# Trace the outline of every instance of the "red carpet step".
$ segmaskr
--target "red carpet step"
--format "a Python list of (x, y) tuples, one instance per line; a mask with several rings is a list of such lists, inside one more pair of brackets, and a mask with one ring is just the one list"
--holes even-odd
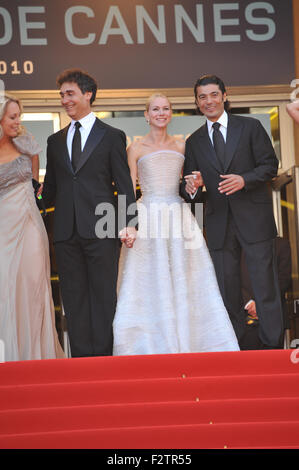
[(14, 362), (0, 364), (0, 449), (9, 449), (182, 449), (299, 448), (299, 361), (295, 350), (276, 350), (272, 351), (255, 351), (116, 357), (110, 357)]

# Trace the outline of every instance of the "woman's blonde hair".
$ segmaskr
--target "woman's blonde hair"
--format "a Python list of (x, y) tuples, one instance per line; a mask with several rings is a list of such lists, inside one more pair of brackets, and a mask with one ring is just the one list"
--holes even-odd
[[(0, 95), (0, 122), (1, 122), (7, 110), (7, 106), (12, 102), (16, 103), (19, 106), (21, 114), (22, 112), (22, 105), (19, 99), (16, 98), (12, 96), (7, 95), (3, 95), (2, 99)], [(1, 124), (0, 125), (0, 140), (3, 136), (3, 132)], [(18, 134), (22, 134), (23, 130), (22, 126), (21, 125)]]
[(150, 105), (153, 100), (157, 98), (165, 98), (168, 102), (170, 106), (171, 109), (172, 107), (171, 103), (169, 99), (165, 94), (158, 92), (153, 94), (147, 99), (146, 106), (146, 110), (148, 113)]

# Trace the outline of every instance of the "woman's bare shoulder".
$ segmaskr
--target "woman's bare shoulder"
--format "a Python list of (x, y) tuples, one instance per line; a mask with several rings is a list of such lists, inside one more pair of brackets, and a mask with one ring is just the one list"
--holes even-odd
[(184, 154), (185, 150), (185, 140), (181, 139), (183, 138), (178, 138), (174, 137), (174, 144), (178, 152)]
[(148, 142), (146, 138), (142, 137), (144, 138), (142, 138), (131, 143), (127, 149), (128, 157), (137, 160), (146, 153), (148, 152), (148, 150), (151, 146)]
[(128, 156), (132, 158), (136, 158), (137, 159), (141, 151), (141, 145), (140, 141), (134, 141), (128, 146), (127, 151)]

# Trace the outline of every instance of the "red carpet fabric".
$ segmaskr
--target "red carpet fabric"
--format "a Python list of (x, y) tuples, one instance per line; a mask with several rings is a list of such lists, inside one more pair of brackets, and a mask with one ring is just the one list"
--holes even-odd
[(235, 352), (89, 358), (15, 362), (0, 364), (0, 449), (258, 449), (299, 448), (299, 351), (293, 350), (274, 350), (270, 351), (245, 351)]

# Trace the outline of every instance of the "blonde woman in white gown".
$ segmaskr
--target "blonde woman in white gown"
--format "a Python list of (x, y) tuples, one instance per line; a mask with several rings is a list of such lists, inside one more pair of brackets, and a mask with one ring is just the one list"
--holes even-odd
[(50, 267), (48, 239), (44, 224), (36, 204), (32, 182), (32, 176), (38, 178), (38, 154), (41, 150), (33, 137), (28, 134), (20, 135), (20, 124), (21, 106), (19, 101), (13, 98), (5, 97), (0, 104), (0, 260), (0, 334), (1, 346), (4, 350), (4, 361), (12, 361), (55, 358), (65, 356), (59, 343), (55, 326), (54, 308), (50, 280)]
[(145, 113), (150, 129), (148, 134), (140, 140), (131, 144), (128, 149), (128, 161), (134, 186), (138, 177), (142, 194), (138, 202), (138, 214), (139, 228), (136, 240), (128, 238), (126, 246), (122, 247), (119, 270), (117, 307), (113, 326), (114, 338), (113, 355), (127, 355), (225, 351), (239, 350), (237, 339), (222, 300), (211, 259), (202, 234), (188, 206), (179, 195), (180, 177), (184, 161), (184, 143), (167, 134), (167, 128), (172, 116), (171, 105), (167, 97), (161, 94), (155, 94), (149, 99)]

